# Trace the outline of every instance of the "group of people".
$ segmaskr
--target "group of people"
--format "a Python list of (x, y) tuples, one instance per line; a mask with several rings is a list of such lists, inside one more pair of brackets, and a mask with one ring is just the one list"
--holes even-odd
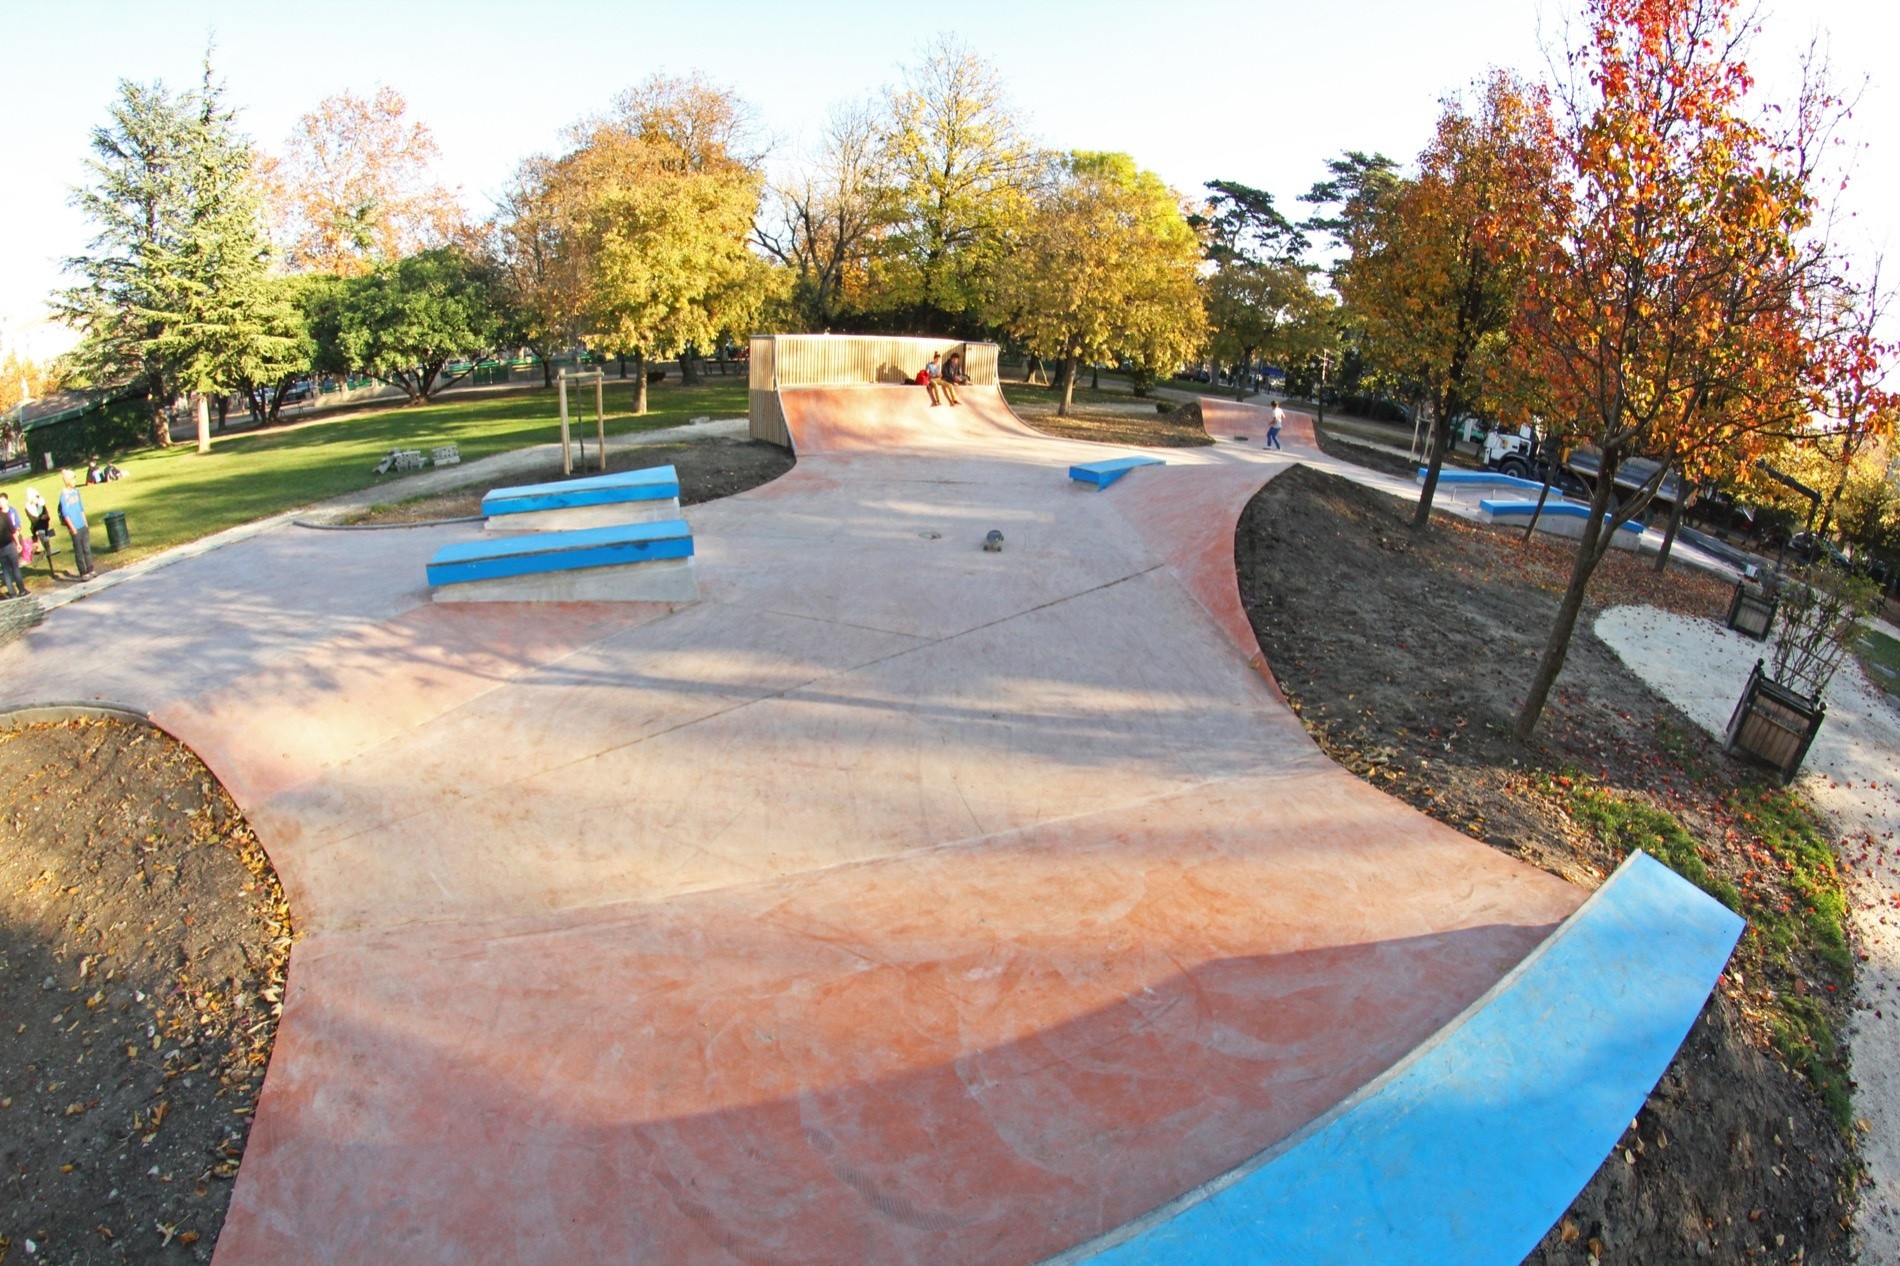
[(55, 506), (49, 506), (36, 487), (25, 490), (23, 510), (14, 508), (7, 493), (0, 491), (0, 587), (6, 598), (21, 597), (27, 593), (22, 571), (39, 553), (50, 555), (53, 549), (52, 519), (55, 511), (70, 535), (79, 580), (89, 579), (95, 572), (90, 545), (90, 528), (74, 472), (70, 469), (61, 472), (62, 487)]
[(941, 353), (934, 353), (928, 363), (914, 378), (915, 383), (926, 387), (933, 407), (945, 402), (952, 406), (960, 405), (955, 388), (969, 381), (964, 371), (961, 353), (952, 352), (946, 360)]

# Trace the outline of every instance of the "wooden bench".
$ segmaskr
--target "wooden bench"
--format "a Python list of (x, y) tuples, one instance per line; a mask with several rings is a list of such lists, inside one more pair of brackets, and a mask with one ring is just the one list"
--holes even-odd
[(1073, 465), (1068, 469), (1071, 480), (1092, 485), (1099, 490), (1109, 486), (1132, 470), (1139, 467), (1165, 465), (1165, 461), (1160, 458), (1144, 456), (1132, 456), (1090, 463)]
[(427, 578), (437, 601), (688, 601), (698, 598), (691, 562), (695, 549), (690, 527), (683, 519), (675, 519), (546, 532), (455, 543), (441, 547), (427, 565)]
[(679, 484), (676, 469), (671, 465), (540, 484), (493, 489), (481, 501), (487, 530), (509, 532), (563, 530), (672, 519), (679, 517)]

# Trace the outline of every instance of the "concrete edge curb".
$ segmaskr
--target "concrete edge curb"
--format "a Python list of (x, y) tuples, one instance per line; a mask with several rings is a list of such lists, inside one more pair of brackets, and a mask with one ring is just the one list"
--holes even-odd
[(161, 729), (147, 712), (127, 705), (104, 701), (88, 702), (75, 701), (17, 705), (0, 707), (0, 731), (11, 731), (34, 725), (84, 719), (113, 719), (138, 722)]

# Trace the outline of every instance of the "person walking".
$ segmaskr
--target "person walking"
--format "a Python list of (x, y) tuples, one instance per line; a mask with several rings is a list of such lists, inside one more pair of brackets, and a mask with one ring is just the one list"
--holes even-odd
[(0, 585), (4, 586), (5, 597), (25, 597), (27, 592), (21, 572), (21, 556), (19, 546), (19, 520), (9, 503), (6, 493), (0, 493)]
[(58, 512), (60, 520), (66, 527), (72, 539), (75, 566), (80, 580), (90, 579), (94, 572), (90, 543), (90, 530), (86, 517), (82, 496), (76, 486), (74, 472), (70, 468), (62, 471), (61, 475), (63, 487), (58, 499)]
[(50, 578), (57, 576), (53, 561), (53, 534), (50, 517), (51, 510), (35, 486), (26, 490), (24, 501), (28, 530), (38, 545), (39, 552), (45, 556)]
[(1286, 418), (1280, 401), (1274, 400), (1270, 423), (1265, 442), (1266, 447), (1277, 450), (1282, 448), (1278, 439)]

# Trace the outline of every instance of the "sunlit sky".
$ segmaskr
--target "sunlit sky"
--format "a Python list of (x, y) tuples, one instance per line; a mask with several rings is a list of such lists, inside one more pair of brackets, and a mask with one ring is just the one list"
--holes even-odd
[[(1000, 71), (1036, 139), (1049, 147), (1124, 150), (1186, 193), (1217, 177), (1268, 188), (1287, 207), (1321, 175), (1323, 159), (1347, 149), (1377, 150), (1408, 162), (1427, 138), (1442, 98), (1499, 64), (1537, 75), (1582, 0), (1334, 0), (1330, 3), (1092, 0), (1088, 3), (972, 0), (928, 9), (869, 3), (660, 3), (541, 0), (533, 4), (416, 0), (247, 3), (0, 0), (9, 56), (0, 76), (0, 343), (44, 355), (66, 339), (43, 326), (45, 295), (60, 283), (61, 260), (85, 248), (87, 226), (67, 202), (119, 79), (191, 85), (208, 38), (244, 130), (264, 149), (280, 148), (295, 119), (331, 92), (394, 86), (441, 145), (440, 173), (475, 215), (484, 214), (522, 156), (555, 146), (562, 127), (650, 73), (701, 71), (750, 100), (777, 141), (773, 163), (790, 162), (835, 101), (876, 91), (947, 24)], [(1826, 40), (1837, 82), (1860, 99), (1844, 135), (1858, 147), (1845, 204), (1857, 215), (1843, 237), (1863, 257), (1889, 247), (1900, 197), (1900, 19), (1891, 0), (1784, 0), (1763, 12), (1751, 62), (1769, 95), (1788, 96), (1799, 54), (1817, 34)]]

